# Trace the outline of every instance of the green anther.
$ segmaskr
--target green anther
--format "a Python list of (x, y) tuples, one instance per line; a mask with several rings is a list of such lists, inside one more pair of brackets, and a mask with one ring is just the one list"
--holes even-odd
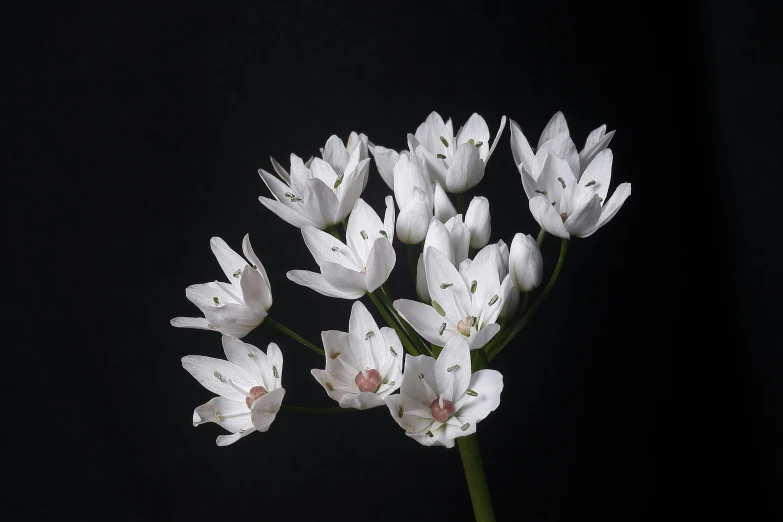
[(279, 378), (279, 374), (276, 366), (274, 364), (273, 367), (273, 374), (274, 378)]
[(334, 389), (333, 385), (329, 382), (327, 381), (325, 384), (327, 388), (331, 391), (334, 391)]
[(440, 286), (441, 289), (446, 289), (454, 285), (452, 284), (454, 283), (442, 283)]
[(471, 321), (471, 327), (476, 327), (477, 323), (477, 316), (473, 316), (472, 320)]
[(424, 377), (424, 374), (422, 373), (417, 376), (421, 379), (425, 378)]
[(213, 301), (215, 305), (219, 305), (220, 304), (219, 301), (218, 297), (213, 297)]
[(254, 359), (255, 357), (253, 353), (249, 353), (247, 354), (250, 359)]
[(339, 249), (338, 248), (337, 246), (333, 246), (332, 248), (331, 246), (331, 251), (335, 252)]
[(404, 414), (404, 404), (401, 403), (398, 407), (397, 411), (399, 419), (400, 418), (402, 418)]
[(392, 353), (394, 357), (397, 357), (398, 355), (394, 348), (390, 346), (389, 348), (391, 353)]
[(556, 202), (554, 201), (550, 204), (553, 206), (557, 205), (556, 204)]
[(603, 198), (599, 198), (599, 203), (601, 203), (605, 200)]
[(471, 389), (467, 389), (466, 393), (467, 395), (475, 397), (478, 396), (478, 393), (475, 391)]
[(562, 188), (564, 189), (566, 188), (566, 184), (561, 176), (556, 179), (562, 184)]
[(499, 298), (498, 295), (494, 295), (490, 300), (488, 304), (490, 306), (494, 304), (498, 301)]
[(234, 276), (232, 277), (239, 278), (240, 276), (242, 271), (240, 270), (242, 269), (237, 269), (232, 275)]
[(447, 372), (451, 372), (459, 368), (461, 366), (457, 364), (455, 364), (448, 368), (447, 367)]
[(334, 360), (335, 359), (341, 354), (341, 351), (337, 351), (330, 354), (330, 359)]
[(286, 192), (284, 195), (290, 199), (296, 198), (294, 194), (290, 192)]
[(367, 240), (368, 239), (368, 235), (365, 230), (361, 230), (360, 233), (361, 237), (365, 240)]
[(473, 280), (471, 284), (470, 292), (473, 294), (476, 292), (477, 286), (477, 280)]
[(334, 189), (336, 189), (339, 187), (343, 180), (343, 175), (342, 175), (338, 177), (334, 184)]
[(381, 383), (382, 384), (388, 384), (388, 378), (386, 377), (384, 377)]
[(432, 306), (439, 315), (443, 317), (446, 315), (445, 312), (438, 302), (433, 300), (431, 304), (432, 304)]
[(547, 191), (545, 190), (541, 191), (543, 190), (536, 189), (535, 192), (545, 196), (547, 195)]
[(386, 231), (384, 230), (379, 230), (379, 234), (387, 238), (388, 240), (388, 235)]
[(390, 381), (388, 384), (391, 386), (394, 386), (396, 383), (396, 381), (392, 380), (394, 381)]
[(446, 156), (442, 154), (438, 153), (437, 155), (436, 153), (436, 157), (439, 159), (446, 159)]
[(215, 418), (216, 418), (218, 422), (222, 422), (223, 419), (222, 418), (221, 414), (219, 410), (215, 410), (214, 415), (215, 413)]
[(443, 322), (439, 329), (439, 335), (443, 336), (443, 333), (445, 330), (447, 323)]
[(219, 380), (224, 383), (226, 383), (226, 380), (216, 369), (213, 373), (214, 376)]
[(596, 181), (594, 180), (592, 180), (586, 184), (585, 187), (589, 187), (596, 184)]
[(449, 143), (448, 142), (445, 138), (446, 137), (440, 136), (440, 140), (444, 145), (447, 149), (449, 147)]
[(373, 334), (374, 336), (374, 332), (371, 330), (372, 331), (368, 331), (365, 336), (365, 340), (369, 340), (369, 339)]
[(214, 325), (210, 324), (212, 323), (207, 323), (209, 324), (207, 325), (209, 329), (214, 329)]
[(254, 269), (257, 269), (258, 268), (257, 265), (253, 264), (255, 265), (252, 265)]
[(475, 142), (472, 138), (468, 140), (468, 144), (469, 142), (470, 144), (475, 146)]
[(433, 436), (434, 438), (434, 434), (429, 430), (425, 431), (425, 434), (432, 438)]
[(475, 146), (477, 147), (475, 148), (480, 148), (483, 144), (483, 142), (478, 142)]
[(466, 431), (469, 428), (470, 424), (471, 423), (466, 423), (462, 425), (461, 428), (462, 431)]

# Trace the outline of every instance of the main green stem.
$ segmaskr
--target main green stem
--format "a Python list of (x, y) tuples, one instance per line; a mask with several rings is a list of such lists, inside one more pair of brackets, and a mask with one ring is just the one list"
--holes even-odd
[(492, 360), (524, 327), (535, 314), (550, 292), (555, 284), (564, 263), (569, 242), (569, 240), (562, 238), (559, 258), (553, 273), (547, 285), (532, 307), (525, 313), (503, 337), (499, 343), (490, 347), (490, 349), (487, 353), (488, 360)]
[(381, 314), (388, 325), (394, 329), (407, 351), (413, 355), (420, 355), (419, 351), (415, 348), (402, 329), (389, 314), (384, 307), (383, 303), (375, 296), (373, 292), (368, 292), (367, 295)]
[(495, 518), (490, 495), (479, 450), (476, 434), (458, 438), (458, 444), (473, 507), (476, 522), (494, 522)]
[(325, 356), (324, 351), (319, 348), (302, 337), (295, 332), (268, 316), (264, 319), (264, 324), (268, 324), (288, 336), (322, 356)]

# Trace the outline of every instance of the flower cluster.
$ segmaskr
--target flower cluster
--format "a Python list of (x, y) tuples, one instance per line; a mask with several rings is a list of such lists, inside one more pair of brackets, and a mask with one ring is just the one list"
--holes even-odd
[[(258, 173), (273, 197), (259, 197), (262, 204), (286, 222), (298, 228), (318, 270), (290, 270), (287, 279), (329, 297), (352, 301), (347, 330), (322, 330), (320, 348), (268, 316), (273, 301), (269, 277), (245, 235), (240, 256), (220, 238), (211, 238), (211, 248), (228, 281), (191, 285), (185, 296), (202, 311), (204, 318), (172, 318), (172, 326), (220, 331), (226, 359), (186, 355), (181, 364), (199, 383), (218, 396), (194, 410), (193, 424), (218, 423), (232, 434), (218, 436), (217, 445), (228, 445), (255, 431), (267, 431), (280, 409), (308, 410), (284, 405), (282, 383), (283, 355), (277, 344), (269, 342), (266, 353), (240, 340), (261, 324), (269, 325), (323, 356), (323, 367), (311, 370), (314, 378), (341, 410), (362, 410), (385, 405), (405, 434), (423, 445), (453, 447), (456, 439), (474, 434), (478, 423), (499, 407), (503, 383), (501, 372), (485, 367), (528, 321), (556, 281), (565, 253), (566, 239), (591, 236), (614, 216), (630, 194), (630, 184), (622, 182), (607, 200), (613, 157), (608, 146), (614, 134), (602, 126), (590, 133), (582, 150), (577, 152), (563, 114), (558, 112), (546, 126), (534, 152), (516, 121), (510, 121), (511, 148), (533, 219), (542, 227), (537, 239), (523, 232), (492, 242), (490, 202), (485, 196), (475, 195), (464, 209), (463, 194), (479, 185), (507, 123), (504, 115), (493, 140), (485, 120), (475, 113), (454, 133), (452, 122), (433, 112), (407, 139), (408, 150), (396, 151), (370, 142), (366, 135), (352, 132), (346, 143), (331, 135), (317, 157), (305, 161), (291, 153), (289, 171), (272, 158), (273, 175), (260, 168)], [(386, 283), (396, 265), (394, 235), (408, 250), (417, 299), (394, 299)], [(373, 158), (379, 175), (393, 193), (386, 197), (382, 216), (362, 199)], [(540, 246), (548, 233), (562, 239), (561, 255), (548, 285), (540, 291), (545, 266)], [(388, 325), (380, 327), (361, 300), (366, 295)], [(536, 304), (528, 306), (532, 294), (538, 294)], [(456, 207), (449, 194), (458, 194)]]

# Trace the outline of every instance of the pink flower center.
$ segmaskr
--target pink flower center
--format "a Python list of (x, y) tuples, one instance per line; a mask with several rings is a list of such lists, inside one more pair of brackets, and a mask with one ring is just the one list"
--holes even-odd
[(379, 372), (375, 369), (365, 370), (366, 376), (361, 372), (356, 375), (355, 382), (361, 392), (375, 392), (379, 387), (382, 381), (382, 378)]
[(563, 222), (565, 222), (569, 216), (568, 213), (561, 213), (560, 216)]
[(262, 386), (255, 386), (250, 389), (248, 393), (249, 393), (250, 397), (246, 397), (246, 403), (248, 408), (252, 408), (254, 401), (266, 394), (267, 390)]
[(443, 405), (441, 408), (439, 399), (435, 399), (431, 404), (431, 408), (432, 414), (435, 419), (440, 422), (445, 422), (448, 418), (454, 414), (454, 407), (452, 402), (447, 400), (443, 400)]
[(465, 336), (469, 337), (471, 332), (471, 323), (473, 318), (471, 316), (467, 316), (460, 320), (457, 324), (457, 330)]

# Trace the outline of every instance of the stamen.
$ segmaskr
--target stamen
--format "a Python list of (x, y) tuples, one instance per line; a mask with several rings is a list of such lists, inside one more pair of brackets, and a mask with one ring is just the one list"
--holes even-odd
[(215, 305), (219, 305), (220, 304), (219, 299), (218, 297), (213, 297), (213, 301)]
[(475, 391), (471, 389), (467, 389), (466, 393), (467, 395), (475, 397), (478, 396), (478, 393)]
[(341, 351), (337, 351), (333, 353), (328, 357), (333, 360), (337, 358), (341, 353)]
[(227, 383), (231, 386), (237, 391), (247, 397), (251, 397), (252, 395), (242, 389), (235, 384), (234, 383), (231, 379), (228, 379)]
[(404, 405), (402, 402), (398, 407), (397, 411), (399, 419), (400, 418), (402, 418), (404, 414)]
[(336, 250), (337, 252), (338, 248), (337, 246), (333, 246), (332, 248), (331, 246), (331, 251), (335, 252)]
[(392, 353), (394, 357), (397, 357), (398, 355), (394, 348), (390, 346), (389, 349), (391, 353)]
[(596, 184), (596, 181), (594, 180), (592, 180), (586, 184), (585, 187), (589, 187)]
[(547, 191), (545, 190), (540, 190), (536, 189), (535, 192), (545, 196), (547, 195)]
[(438, 153), (437, 155), (436, 153), (436, 157), (439, 159), (446, 159), (446, 156), (442, 154)]
[(361, 230), (360, 233), (361, 237), (365, 240), (367, 240), (368, 239), (368, 235), (365, 230)]
[(438, 334), (442, 336), (447, 324), (445, 322), (440, 326)]
[(344, 175), (342, 173), (337, 179), (334, 184), (334, 189), (337, 189), (341, 184), (343, 180)]
[(477, 286), (477, 282), (476, 280), (472, 280), (470, 291), (472, 295), (473, 294), (476, 292)]
[(448, 142), (445, 138), (446, 137), (440, 136), (440, 140), (447, 149), (449, 147), (449, 143)]
[(276, 365), (273, 365), (273, 374), (274, 378), (279, 378), (279, 374)]
[(386, 231), (381, 229), (380, 231), (379, 229), (379, 234), (387, 238), (388, 240), (388, 235)]
[(239, 278), (241, 274), (241, 269), (237, 269), (232, 275), (236, 278)]
[(566, 184), (562, 177), (558, 177), (557, 180), (562, 184), (562, 188), (564, 189), (566, 188)]
[(454, 283), (442, 283), (440, 286), (441, 289), (446, 289), (454, 285), (452, 284)]
[(493, 305), (498, 301), (499, 297), (498, 295), (494, 295), (490, 300), (488, 304), (489, 306)]
[(440, 316), (444, 317), (446, 314), (442, 307), (441, 306), (437, 301), (433, 300), (431, 303), (432, 306), (435, 310)]
[(365, 336), (365, 340), (369, 340), (370, 337), (374, 335), (374, 331), (371, 330), (367, 332)]

